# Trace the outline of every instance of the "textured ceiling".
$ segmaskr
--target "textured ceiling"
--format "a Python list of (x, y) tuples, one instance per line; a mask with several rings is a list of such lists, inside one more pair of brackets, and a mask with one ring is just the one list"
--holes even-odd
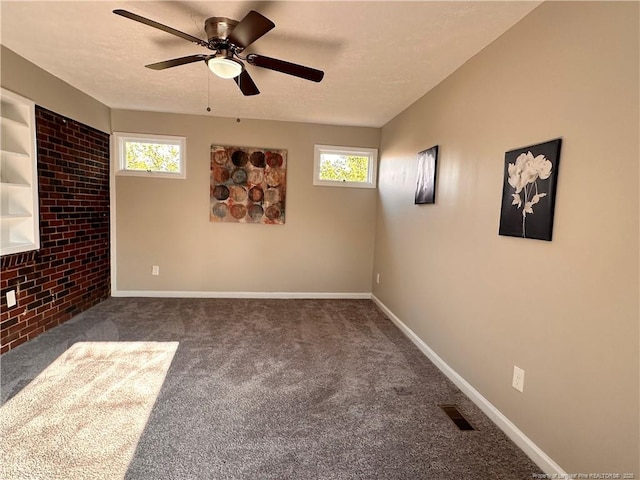
[[(129, 109), (330, 124), (380, 127), (422, 96), (537, 6), (540, 2), (505, 1), (449, 2), (413, 1), (409, 2), (293, 1), (276, 2), (144, 1), (2, 1), (0, 5), (1, 24), (0, 39), (2, 44), (33, 63), (114, 109)], [(210, 74), (203, 61), (162, 71), (147, 70), (144, 65), (186, 55), (211, 52), (204, 48), (164, 32), (111, 13), (119, 7), (206, 40), (203, 23), (207, 17), (220, 16), (241, 20), (250, 9), (257, 10), (275, 23), (276, 27), (249, 47), (244, 53), (253, 52), (325, 70), (324, 81), (316, 83), (253, 66), (247, 67), (262, 94), (251, 97), (242, 97), (234, 81), (220, 79)]]

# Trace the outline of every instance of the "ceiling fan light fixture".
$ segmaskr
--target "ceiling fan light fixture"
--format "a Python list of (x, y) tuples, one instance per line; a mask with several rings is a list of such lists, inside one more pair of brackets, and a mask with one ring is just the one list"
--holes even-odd
[(225, 56), (215, 56), (207, 59), (207, 64), (210, 70), (216, 75), (221, 78), (228, 79), (234, 78), (241, 74), (243, 69), (242, 63)]

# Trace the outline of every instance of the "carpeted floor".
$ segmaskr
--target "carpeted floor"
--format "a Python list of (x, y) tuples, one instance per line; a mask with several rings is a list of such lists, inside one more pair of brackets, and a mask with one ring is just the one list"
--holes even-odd
[[(470, 401), (368, 300), (150, 299), (113, 298), (0, 357), (2, 403), (7, 402), (76, 342), (180, 342), (126, 474), (126, 479), (475, 479), (527, 480), (541, 471)], [(437, 405), (456, 404), (477, 430), (461, 432)], [(82, 459), (69, 458), (70, 469)]]
[(47, 479), (98, 480), (124, 477), (179, 343), (177, 342), (78, 342), (73, 345), (0, 409), (0, 476), (1, 480)]

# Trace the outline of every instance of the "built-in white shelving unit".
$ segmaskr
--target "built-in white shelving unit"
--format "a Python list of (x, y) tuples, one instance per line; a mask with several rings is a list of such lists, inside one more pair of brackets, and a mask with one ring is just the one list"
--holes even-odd
[(1, 130), (0, 145), (0, 255), (5, 255), (39, 249), (38, 185), (35, 128), (35, 103), (3, 88), (0, 94), (0, 126)]

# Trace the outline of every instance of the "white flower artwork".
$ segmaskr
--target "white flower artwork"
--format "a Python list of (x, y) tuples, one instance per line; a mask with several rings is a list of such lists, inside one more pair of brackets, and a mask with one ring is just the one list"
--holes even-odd
[[(547, 143), (507, 152), (505, 161), (506, 167), (500, 230), (500, 235), (520, 236), (526, 238), (536, 238), (550, 241), (553, 216), (553, 199), (546, 198), (550, 192), (555, 193), (556, 172), (561, 140), (559, 139)], [(527, 222), (528, 218), (537, 220), (532, 232), (528, 232)], [(505, 206), (517, 210), (518, 225), (511, 211), (505, 212)]]

